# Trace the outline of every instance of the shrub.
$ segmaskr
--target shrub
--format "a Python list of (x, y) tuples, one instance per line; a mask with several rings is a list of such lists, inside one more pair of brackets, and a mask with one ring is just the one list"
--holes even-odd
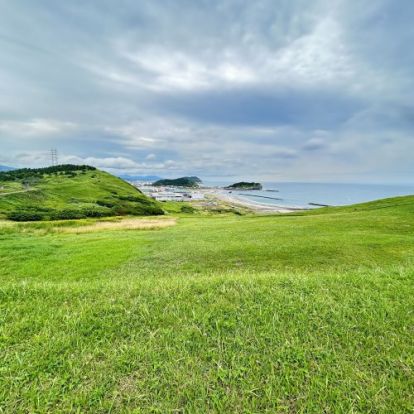
[(138, 215), (142, 216), (159, 215), (164, 215), (164, 211), (160, 207), (152, 205), (153, 206), (141, 206), (137, 205), (133, 206), (123, 205), (117, 205), (112, 208), (113, 215)]
[(23, 221), (40, 221), (44, 219), (45, 215), (40, 212), (28, 211), (13, 211), (6, 215), (8, 219), (14, 221), (22, 222)]
[(195, 209), (191, 206), (187, 205), (182, 205), (180, 211), (183, 213), (194, 213)]
[(50, 215), (50, 219), (53, 220), (77, 219), (86, 218), (86, 216), (82, 211), (78, 210), (72, 210), (66, 209), (64, 210), (56, 211)]
[(132, 196), (118, 196), (119, 201), (120, 200), (134, 202), (139, 202), (141, 203), (146, 202), (150, 201), (142, 197)]
[(105, 200), (97, 200), (96, 203), (97, 205), (105, 207), (112, 208), (117, 205), (114, 202)]
[(105, 210), (89, 208), (84, 208), (86, 209), (82, 209), (82, 213), (86, 216), (84, 217), (101, 217), (110, 216), (112, 215), (110, 210)]
[(156, 206), (148, 206), (150, 207), (145, 207), (145, 211), (140, 213), (140, 214), (145, 215), (163, 215), (165, 214), (163, 210), (160, 207)]

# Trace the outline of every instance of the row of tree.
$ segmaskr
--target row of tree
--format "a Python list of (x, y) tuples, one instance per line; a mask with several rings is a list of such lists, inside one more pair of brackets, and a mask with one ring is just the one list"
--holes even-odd
[(80, 165), (65, 164), (61, 165), (53, 166), (41, 168), (26, 168), (8, 171), (0, 172), (0, 181), (13, 181), (22, 180), (44, 176), (42, 175), (46, 174), (59, 174), (59, 173), (67, 175), (72, 176), (78, 171), (85, 172), (91, 170), (96, 170), (96, 168), (91, 166), (85, 165)]

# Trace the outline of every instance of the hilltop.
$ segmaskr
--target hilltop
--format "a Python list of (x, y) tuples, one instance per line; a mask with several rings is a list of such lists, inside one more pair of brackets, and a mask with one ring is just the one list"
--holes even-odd
[(18, 221), (28, 221), (66, 219), (123, 215), (158, 215), (164, 213), (158, 204), (144, 195), (137, 189), (119, 178), (90, 166), (66, 165), (36, 169), (21, 169), (0, 173), (0, 217)]
[(225, 188), (225, 189), (234, 190), (262, 190), (262, 186), (260, 183), (252, 182), (238, 182), (226, 187)]
[(171, 186), (184, 187), (188, 187), (195, 188), (200, 186), (198, 185), (202, 182), (200, 178), (193, 176), (186, 177), (188, 176), (184, 177), (183, 177), (175, 179), (162, 179), (157, 181), (152, 184), (155, 186)]

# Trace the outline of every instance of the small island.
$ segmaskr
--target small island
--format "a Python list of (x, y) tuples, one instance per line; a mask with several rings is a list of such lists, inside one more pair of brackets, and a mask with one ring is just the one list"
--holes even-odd
[(200, 178), (193, 176), (189, 176), (191, 177), (183, 177), (175, 179), (161, 179), (153, 183), (153, 186), (166, 186), (179, 187), (194, 188), (198, 188), (201, 182), (202, 182)]
[(224, 188), (227, 190), (262, 190), (262, 186), (260, 183), (252, 182), (238, 182)]

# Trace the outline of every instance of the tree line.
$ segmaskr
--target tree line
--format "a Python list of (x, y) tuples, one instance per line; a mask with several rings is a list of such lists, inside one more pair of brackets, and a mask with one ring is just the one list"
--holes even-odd
[(35, 177), (40, 177), (46, 174), (56, 174), (60, 173), (72, 176), (78, 171), (84, 172), (94, 170), (97, 168), (86, 165), (82, 165), (64, 164), (60, 165), (40, 168), (24, 168), (15, 170), (0, 172), (0, 181), (13, 181), (22, 180)]

